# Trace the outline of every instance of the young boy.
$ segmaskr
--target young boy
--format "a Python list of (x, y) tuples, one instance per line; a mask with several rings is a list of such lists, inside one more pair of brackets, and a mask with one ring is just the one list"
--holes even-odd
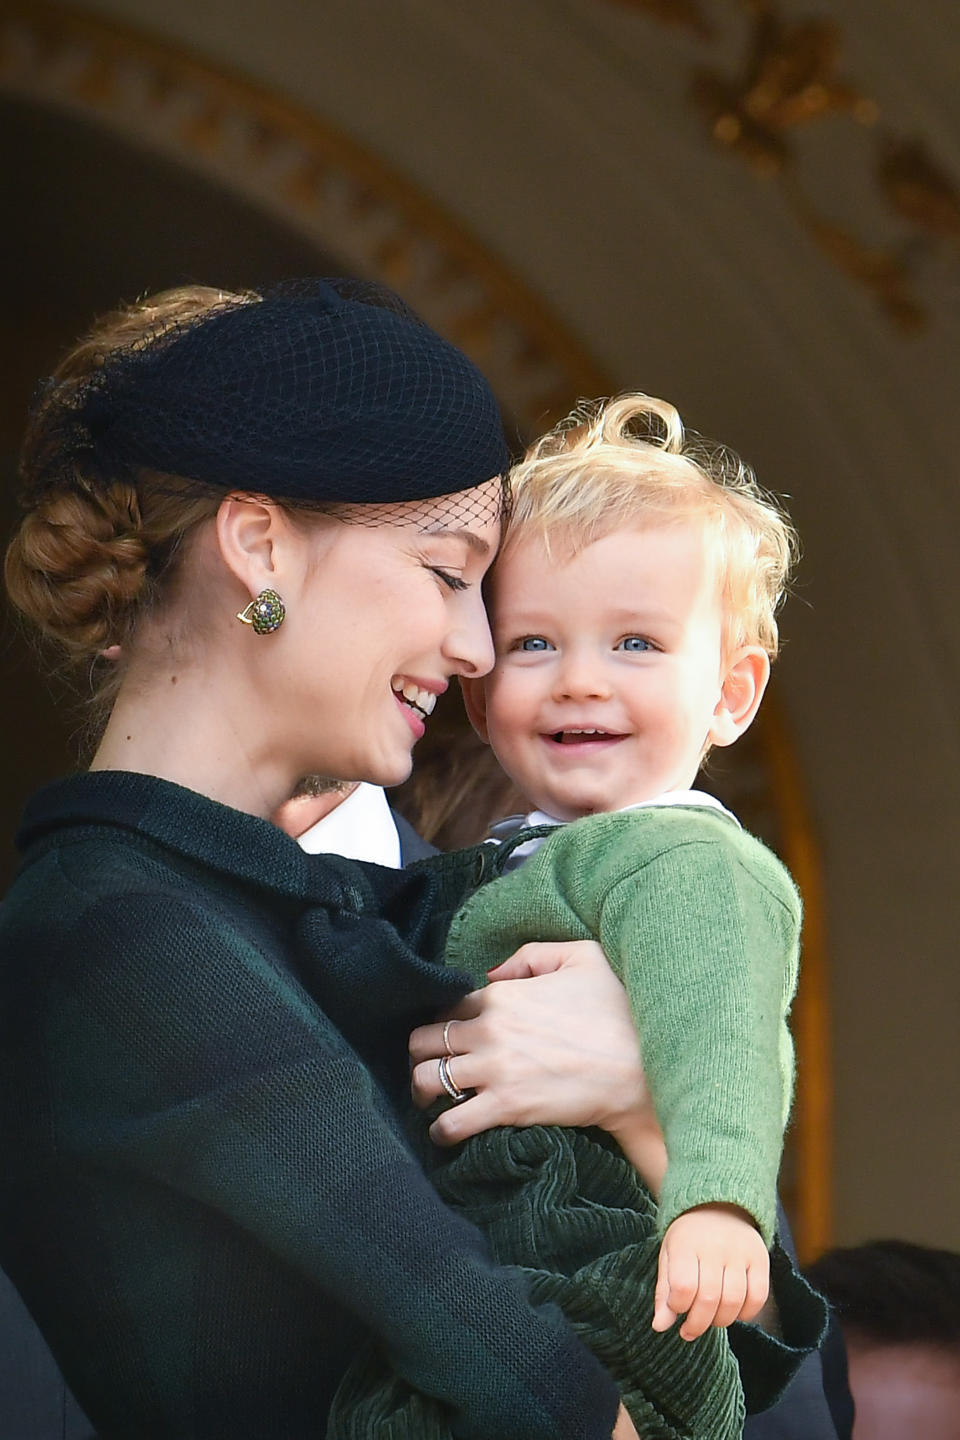
[[(558, 1303), (620, 1384), (626, 1405), (643, 1440), (731, 1440), (741, 1434), (745, 1410), (737, 1365), (722, 1327), (755, 1317), (767, 1298), (780, 1154), (792, 1089), (792, 1046), (785, 1020), (797, 979), (800, 900), (782, 864), (711, 797), (690, 787), (711, 746), (733, 744), (757, 714), (777, 647), (776, 613), (793, 553), (794, 536), (781, 510), (732, 454), (690, 443), (672, 405), (630, 394), (575, 418), (536, 444), (513, 473), (514, 507), (488, 591), (497, 662), (489, 676), (462, 682), (470, 720), (531, 804), (524, 825), (553, 827), (501, 845), (493, 864), (503, 879), (479, 888), (452, 920), (444, 959), (478, 981), (526, 941), (596, 938), (628, 990), (668, 1159), (657, 1204), (609, 1136), (557, 1127), (499, 1128), (427, 1157), (440, 1195), (485, 1230), (498, 1263), (517, 1266), (536, 1300)], [(796, 1306), (812, 1346), (823, 1316), (817, 1297), (785, 1277), (782, 1253), (777, 1260), (781, 1309)], [(457, 1061), (455, 1024), (446, 1027), (439, 1079), (455, 1104), (470, 1084), (469, 1060)], [(778, 1387), (761, 1349), (744, 1359), (744, 1385), (769, 1405)], [(427, 1435), (422, 1416), (408, 1433)]]

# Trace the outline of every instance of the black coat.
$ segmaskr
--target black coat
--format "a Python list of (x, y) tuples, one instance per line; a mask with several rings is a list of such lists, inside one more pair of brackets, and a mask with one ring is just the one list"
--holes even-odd
[[(9, 1279), (0, 1271), (0, 1436), (5, 1440), (93, 1440), (94, 1431), (67, 1388), (50, 1351)], [(810, 1357), (781, 1402), (770, 1411), (749, 1421), (744, 1440), (835, 1440), (835, 1433), (825, 1399), (819, 1357)], [(431, 851), (406, 822), (397, 817), (402, 857), (405, 864)]]

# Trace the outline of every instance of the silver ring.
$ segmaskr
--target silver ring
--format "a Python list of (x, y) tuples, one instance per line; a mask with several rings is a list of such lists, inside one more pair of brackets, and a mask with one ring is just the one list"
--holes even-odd
[(444, 1023), (442, 1035), (442, 1043), (447, 1058), (452, 1058), (455, 1054), (450, 1044), (449, 1035), (450, 1027), (453, 1021), (449, 1020)]
[(448, 1066), (449, 1056), (439, 1058), (438, 1065), (438, 1076), (443, 1089), (455, 1105), (467, 1099), (467, 1093), (457, 1087), (450, 1074)]

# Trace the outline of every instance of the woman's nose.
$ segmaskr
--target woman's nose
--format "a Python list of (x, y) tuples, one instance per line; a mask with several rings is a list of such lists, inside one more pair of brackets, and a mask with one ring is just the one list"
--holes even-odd
[(448, 659), (454, 663), (457, 674), (465, 676), (478, 676), (486, 674), (493, 668), (495, 653), (486, 611), (478, 588), (468, 596), (462, 596), (463, 604), (458, 617), (458, 623), (449, 633), (444, 650)]

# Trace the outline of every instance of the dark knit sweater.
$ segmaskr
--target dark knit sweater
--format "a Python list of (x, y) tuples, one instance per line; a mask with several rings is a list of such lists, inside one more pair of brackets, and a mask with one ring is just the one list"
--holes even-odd
[(464, 992), (462, 979), (421, 957), (436, 954), (452, 910), (484, 876), (485, 856), (476, 851), (441, 858), (414, 875), (304, 853), (274, 827), (149, 776), (100, 772), (54, 785), (31, 802), (20, 837), (26, 860), (0, 915), (0, 1260), (21, 1290), (102, 1440), (293, 1440), (324, 1435), (330, 1402), (348, 1361), (373, 1334), (404, 1383), (436, 1399), (453, 1433), (467, 1437), (608, 1437), (618, 1403), (614, 1386), (555, 1311), (531, 1306), (521, 1277), (494, 1269), (478, 1231), (442, 1206), (405, 1141), (397, 1113), (407, 1089), (406, 1042), (409, 1029)]

